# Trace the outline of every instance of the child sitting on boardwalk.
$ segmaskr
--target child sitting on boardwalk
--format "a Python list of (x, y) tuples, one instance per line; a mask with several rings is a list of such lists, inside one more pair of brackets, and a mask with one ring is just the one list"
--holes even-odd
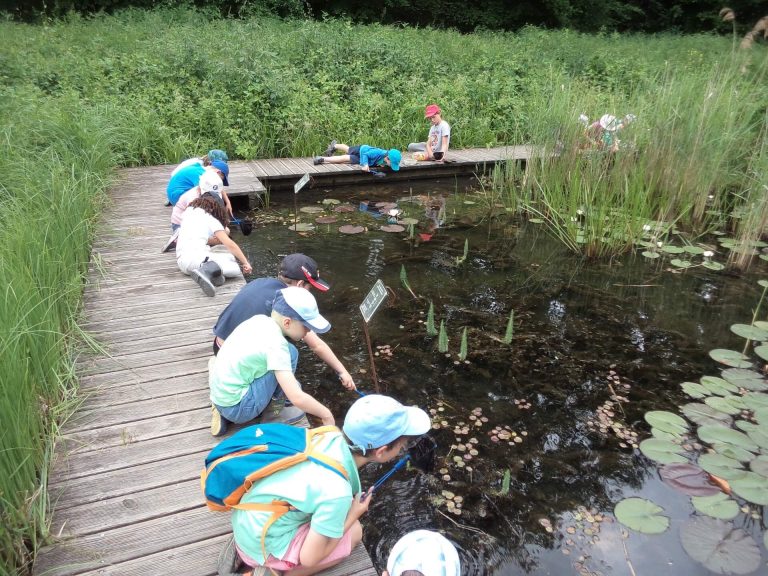
[[(217, 286), (222, 286), (226, 278), (238, 277), (252, 272), (252, 267), (240, 248), (228, 235), (224, 229), (228, 221), (225, 207), (218, 202), (212, 195), (207, 194), (192, 201), (185, 212), (179, 232), (176, 247), (177, 265), (183, 273), (191, 276), (200, 286), (205, 294), (211, 297), (215, 295)], [(223, 251), (212, 251), (208, 240), (213, 236), (227, 250)], [(242, 265), (242, 273), (238, 263)]]
[[(388, 166), (394, 171), (399, 171), (401, 159), (401, 154), (399, 150), (395, 149), (386, 150), (366, 145), (349, 146), (345, 144), (339, 144), (334, 140), (329, 145), (325, 152), (324, 156), (315, 157), (313, 161), (315, 165), (327, 163), (344, 163), (348, 164), (359, 165), (363, 171), (369, 172), (381, 167)], [(343, 155), (333, 155), (337, 151), (341, 151)]]
[(407, 407), (387, 396), (369, 395), (357, 400), (347, 412), (342, 431), (325, 433), (320, 447), (322, 454), (344, 465), (348, 480), (326, 467), (311, 461), (306, 461), (258, 480), (242, 498), (241, 503), (271, 503), (274, 499), (286, 501), (295, 509), (279, 517), (271, 526), (264, 526), (271, 513), (252, 510), (234, 510), (232, 514), (233, 537), (226, 545), (219, 558), (218, 575), (234, 575), (244, 562), (255, 576), (270, 574), (270, 569), (294, 576), (306, 576), (317, 573), (341, 562), (362, 539), (362, 527), (359, 520), (368, 509), (372, 498), (368, 492), (363, 499), (358, 469), (370, 462), (382, 464), (396, 459), (415, 437), (425, 434), (432, 426), (428, 414), (417, 407)]
[(249, 422), (262, 414), (275, 396), (278, 402), (286, 398), (292, 405), (282, 409), (288, 413), (279, 419), (290, 424), (302, 420), (307, 412), (320, 418), (324, 424), (334, 424), (335, 420), (330, 410), (310, 395), (304, 392), (294, 375), (298, 361), (298, 349), (286, 339), (301, 341), (310, 331), (321, 335), (331, 329), (330, 323), (319, 313), (315, 299), (308, 290), (294, 286), (282, 289), (275, 294), (270, 316), (256, 315), (240, 323), (225, 340), (210, 368), (209, 381), (212, 406), (211, 432), (215, 437), (224, 433), (228, 422), (241, 423)]
[(444, 161), (445, 155), (449, 149), (450, 143), (451, 130), (450, 126), (446, 121), (442, 119), (440, 107), (436, 104), (429, 104), (425, 110), (425, 118), (430, 120), (430, 127), (427, 142), (411, 143), (408, 146), (408, 152), (422, 153), (422, 156), (415, 155), (416, 158), (422, 160), (432, 160), (440, 162)]

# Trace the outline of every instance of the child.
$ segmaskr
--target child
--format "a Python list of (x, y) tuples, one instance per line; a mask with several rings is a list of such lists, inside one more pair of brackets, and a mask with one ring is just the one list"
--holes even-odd
[[(167, 199), (170, 205), (175, 205), (181, 195), (192, 188), (198, 186), (200, 178), (208, 166), (204, 166), (199, 163), (194, 163), (179, 170), (171, 176), (166, 189)], [(216, 170), (223, 182), (224, 186), (229, 186), (228, 178), (229, 168), (227, 162), (220, 160), (215, 160), (210, 162), (209, 167)]]
[(434, 160), (438, 162), (443, 162), (450, 145), (451, 127), (441, 116), (441, 108), (436, 104), (429, 104), (425, 110), (425, 118), (429, 119), (431, 124), (427, 142), (412, 143), (408, 145), (408, 152), (424, 153), (416, 158), (423, 160)]
[(425, 434), (431, 427), (429, 415), (418, 407), (406, 407), (388, 396), (368, 395), (357, 400), (348, 411), (342, 431), (325, 433), (321, 442), (322, 453), (342, 464), (347, 473), (348, 480), (326, 467), (310, 461), (303, 462), (257, 481), (243, 497), (241, 503), (269, 503), (276, 499), (289, 502), (295, 509), (281, 516), (269, 527), (264, 536), (264, 552), (262, 548), (262, 535), (269, 512), (235, 509), (232, 514), (233, 537), (226, 545), (219, 558), (218, 575), (233, 575), (243, 562), (252, 568), (254, 576), (270, 573), (270, 569), (294, 576), (306, 576), (320, 572), (341, 562), (362, 539), (362, 527), (358, 519), (367, 511), (371, 501), (370, 490), (361, 498), (361, 485), (358, 469), (368, 463), (384, 463), (394, 460), (405, 450), (413, 438)]
[[(191, 276), (200, 286), (206, 296), (215, 297), (216, 286), (223, 285), (226, 277), (239, 277), (243, 273), (248, 274), (252, 273), (252, 267), (240, 248), (226, 233), (225, 226), (228, 221), (225, 207), (218, 203), (209, 193), (192, 201), (184, 214), (177, 240), (176, 251), (177, 265), (183, 273)], [(208, 243), (212, 235), (225, 247), (227, 251), (212, 251)], [(237, 263), (241, 263), (242, 273)]]
[(224, 188), (223, 181), (216, 170), (206, 169), (200, 177), (198, 186), (192, 188), (181, 195), (174, 206), (171, 217), (171, 229), (173, 233), (180, 227), (184, 212), (189, 205), (190, 202), (206, 193), (212, 194), (215, 200), (226, 207), (229, 214), (232, 212), (230, 202)]
[[(339, 144), (334, 140), (329, 145), (323, 156), (314, 157), (313, 164), (316, 165), (327, 163), (346, 163), (360, 166), (363, 171), (369, 172), (373, 169), (388, 166), (394, 171), (398, 171), (400, 167), (401, 157), (400, 151), (396, 149), (385, 150), (367, 145), (349, 146), (345, 144)], [(337, 150), (342, 152), (342, 155), (335, 156), (333, 155)]]
[(212, 408), (211, 432), (215, 437), (226, 432), (227, 422), (244, 423), (259, 417), (266, 409), (276, 392), (279, 398), (286, 397), (294, 409), (294, 417), (284, 416), (281, 420), (291, 423), (302, 420), (307, 412), (320, 418), (324, 424), (334, 424), (334, 418), (330, 410), (310, 395), (304, 392), (294, 375), (298, 360), (298, 350), (287, 339), (300, 341), (311, 332), (322, 334), (330, 330), (330, 323), (319, 313), (315, 299), (307, 290), (295, 286), (276, 291), (269, 316), (256, 315), (240, 323), (225, 340), (210, 369), (209, 379)]
[(391, 550), (387, 564), (387, 570), (383, 572), (381, 576), (460, 576), (461, 572), (458, 553), (452, 543), (439, 533), (427, 530), (416, 530), (401, 537)]

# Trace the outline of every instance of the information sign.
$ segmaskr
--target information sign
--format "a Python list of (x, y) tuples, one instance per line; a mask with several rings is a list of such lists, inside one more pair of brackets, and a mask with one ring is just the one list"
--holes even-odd
[(303, 177), (294, 185), (294, 193), (297, 194), (309, 181), (310, 177), (308, 173), (305, 173)]
[(383, 302), (387, 295), (386, 289), (381, 279), (378, 279), (372, 288), (369, 292), (360, 306), (360, 310), (365, 322), (368, 323), (382, 302)]

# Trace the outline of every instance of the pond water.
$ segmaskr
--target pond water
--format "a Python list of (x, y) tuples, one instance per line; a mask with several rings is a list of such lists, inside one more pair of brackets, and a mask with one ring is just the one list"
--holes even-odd
[[(414, 470), (399, 471), (378, 490), (365, 523), (365, 544), (380, 571), (393, 544), (407, 531), (425, 527), (442, 531), (458, 546), (465, 575), (636, 574), (710, 574), (680, 547), (679, 527), (693, 512), (689, 499), (660, 482), (656, 465), (631, 446), (650, 435), (642, 414), (651, 409), (674, 411), (687, 400), (679, 384), (719, 373), (719, 366), (706, 355), (711, 348), (741, 349), (744, 341), (728, 329), (733, 322), (749, 322), (762, 290), (756, 283), (763, 261), (741, 277), (698, 267), (674, 274), (664, 258), (652, 262), (631, 254), (606, 262), (587, 262), (570, 254), (539, 225), (519, 222), (485, 194), (466, 190), (467, 182), (449, 181), (324, 191), (301, 192), (298, 206), (324, 207), (324, 214), (299, 213), (300, 222), (312, 222), (321, 214), (339, 217), (338, 223), (317, 225), (315, 231), (299, 235), (281, 222), (293, 220), (293, 195), (271, 198), (269, 209), (257, 213), (258, 224), (252, 236), (236, 238), (248, 253), (257, 275), (274, 275), (281, 255), (299, 251), (315, 257), (332, 290), (315, 296), (334, 328), (324, 337), (367, 393), (375, 391), (359, 305), (378, 278), (389, 288), (387, 298), (369, 324), (380, 391), (433, 412), (438, 459), (435, 470), (427, 474)], [(661, 504), (672, 521), (667, 533), (653, 537), (625, 529), (612, 515), (616, 502), (634, 494)], [(356, 395), (343, 391), (327, 368), (304, 347), (297, 374), (306, 389), (331, 406), (339, 424)], [(401, 216), (419, 219), (412, 232), (388, 233), (378, 230), (387, 221), (368, 212), (336, 212), (319, 202), (330, 197), (352, 205), (400, 198)], [(430, 302), (434, 304), (435, 324), (445, 323), (449, 353), (438, 353), (438, 337), (427, 336), (425, 323)], [(759, 523), (742, 514), (735, 522), (762, 542)], [(337, 228), (347, 222), (368, 226), (367, 233), (342, 235)], [(364, 469), (364, 485), (370, 485), (387, 467)], [(512, 344), (503, 343), (510, 311), (515, 310)], [(463, 328), (467, 329), (467, 361), (458, 360)], [(627, 435), (621, 439), (610, 425), (618, 422)], [(415, 297), (401, 283), (402, 266)], [(441, 195), (446, 209), (437, 215)], [(443, 221), (438, 229), (428, 215)]]

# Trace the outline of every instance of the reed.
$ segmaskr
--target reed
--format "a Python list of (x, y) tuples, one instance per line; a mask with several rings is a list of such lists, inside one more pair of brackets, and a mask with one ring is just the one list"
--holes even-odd
[(448, 345), (449, 341), (446, 328), (444, 320), (441, 320), (440, 325), (438, 339), (438, 351), (441, 353), (448, 353)]
[(435, 323), (434, 306), (432, 300), (430, 303), (427, 314), (426, 329), (427, 335), (433, 337), (438, 335), (438, 332), (436, 328)]
[(461, 338), (459, 355), (458, 356), (460, 361), (466, 360), (468, 352), (468, 346), (467, 327), (464, 327)]
[(513, 339), (514, 333), (514, 310), (510, 310), (510, 314), (508, 320), (505, 331), (505, 334), (502, 341), (506, 344), (511, 344)]

